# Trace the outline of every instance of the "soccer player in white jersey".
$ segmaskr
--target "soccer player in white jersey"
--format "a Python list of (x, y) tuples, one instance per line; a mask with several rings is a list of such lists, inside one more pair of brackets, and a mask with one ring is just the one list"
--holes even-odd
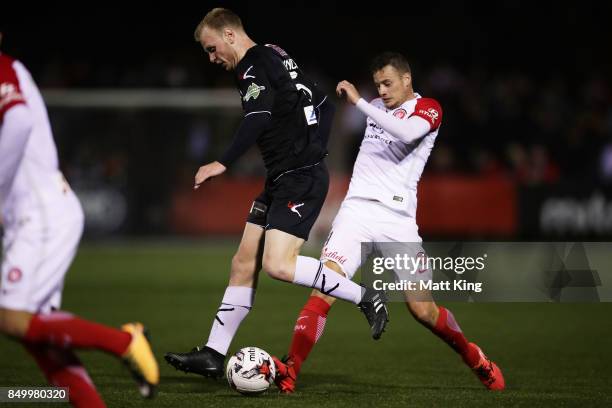
[(76, 407), (98, 408), (106, 406), (73, 350), (83, 348), (102, 350), (121, 358), (135, 377), (142, 395), (150, 398), (159, 379), (158, 367), (140, 323), (126, 323), (120, 330), (89, 321), (59, 310), (65, 275), (75, 255), (84, 225), (84, 217), (80, 203), (64, 179), (58, 167), (58, 157), (44, 102), (35, 83), (23, 64), (0, 52), (0, 206), (4, 228), (0, 289), (0, 331), (22, 343), (35, 360), (51, 385), (69, 388), (69, 401)]
[[(336, 85), (338, 95), (345, 95), (347, 100), (367, 116), (367, 126), (353, 172), (348, 192), (335, 219), (328, 239), (322, 251), (321, 258), (327, 267), (351, 279), (362, 262), (361, 242), (422, 243), (416, 222), (417, 185), (438, 133), (442, 117), (442, 109), (435, 99), (422, 97), (413, 91), (411, 70), (407, 61), (401, 54), (388, 52), (380, 55), (373, 60), (371, 72), (380, 97), (369, 103), (361, 98), (356, 88), (345, 80)], [(501, 391), (505, 386), (503, 376), (497, 365), (488, 359), (476, 344), (468, 342), (451, 312), (447, 309), (434, 303), (429, 292), (405, 293), (407, 307), (414, 318), (453, 348), (487, 388)], [(297, 318), (289, 354), (281, 361), (274, 356), (277, 367), (276, 382), (282, 393), (292, 393), (302, 364), (323, 332), (328, 312), (335, 299), (314, 290)]]

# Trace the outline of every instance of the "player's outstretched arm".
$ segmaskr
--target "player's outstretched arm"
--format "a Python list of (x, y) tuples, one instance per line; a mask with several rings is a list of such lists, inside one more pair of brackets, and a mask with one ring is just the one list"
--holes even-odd
[(199, 188), (202, 183), (208, 179), (219, 175), (225, 172), (226, 168), (224, 165), (217, 161), (210, 163), (200, 167), (198, 171), (195, 176), (194, 190)]
[(270, 112), (257, 112), (246, 115), (238, 129), (232, 143), (220, 160), (208, 164), (204, 166), (200, 167), (195, 177), (194, 189), (197, 189), (205, 181), (210, 178), (221, 174), (240, 157), (252, 146), (256, 143), (258, 137), (263, 133), (270, 122)]
[(406, 143), (410, 143), (426, 135), (431, 129), (430, 123), (424, 119), (418, 116), (411, 116), (406, 119), (400, 119), (372, 105), (363, 99), (360, 99), (356, 104), (357, 108), (373, 120), (386, 131)]
[(405, 142), (410, 143), (424, 136), (431, 130), (431, 126), (425, 119), (418, 117), (411, 117), (407, 119), (401, 119), (397, 118), (391, 114), (377, 108), (366, 101), (361, 97), (354, 85), (347, 81), (340, 81), (337, 86), (336, 91), (339, 96), (345, 95), (348, 101), (372, 119), (386, 131)]

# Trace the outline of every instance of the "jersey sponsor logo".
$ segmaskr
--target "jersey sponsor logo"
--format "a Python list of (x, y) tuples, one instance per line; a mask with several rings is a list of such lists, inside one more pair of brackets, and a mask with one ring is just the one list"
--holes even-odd
[(428, 108), (427, 110), (421, 109), (420, 108), (418, 114), (424, 115), (430, 118), (432, 125), (435, 124), (435, 123), (439, 116), (439, 112), (436, 109), (432, 108)]
[(298, 69), (298, 66), (293, 59), (290, 58), (288, 59), (283, 60), (283, 64), (288, 71), (292, 71)]
[(309, 104), (309, 106), (304, 107), (304, 114), (308, 125), (318, 124), (317, 123), (317, 117), (313, 106)]
[(0, 84), (0, 98), (4, 98), (5, 97), (13, 94), (17, 92), (17, 89), (14, 84), (13, 84), (9, 82), (5, 82), (5, 83)]
[(20, 281), (23, 275), (22, 271), (18, 268), (15, 267), (10, 269), (7, 275), (8, 282), (15, 283), (19, 281)]
[(393, 113), (393, 117), (394, 116), (400, 119), (403, 119), (407, 114), (406, 110), (402, 108), (401, 108), (397, 110)]
[(293, 212), (297, 214), (300, 218), (302, 217), (299, 211), (298, 212), (298, 208), (304, 206), (304, 203), (297, 204), (290, 201), (289, 200), (287, 207)]
[(382, 134), (384, 131), (376, 122), (370, 121), (369, 120), (368, 125), (371, 129), (373, 131), (379, 134)]
[(383, 137), (379, 135), (370, 134), (366, 134), (364, 137), (364, 139), (371, 139), (378, 140), (388, 145), (392, 145), (392, 141)]
[(330, 252), (327, 248), (323, 248), (323, 256), (322, 258), (331, 260), (341, 265), (342, 265), (346, 262), (347, 258), (336, 251)]
[(0, 84), (0, 108), (5, 106), (14, 101), (24, 101), (23, 97), (16, 86), (8, 81), (4, 83)]
[(248, 74), (249, 72), (253, 67), (253, 65), (251, 65), (244, 73), (242, 76), (242, 79), (245, 80), (248, 78), (253, 78), (254, 80), (255, 76), (254, 75), (250, 75)]
[(262, 91), (266, 89), (265, 86), (261, 86), (256, 84), (252, 82), (247, 89), (247, 90), (243, 98), (244, 101), (247, 102), (251, 99), (255, 100), (256, 99), (258, 98), (261, 92)]

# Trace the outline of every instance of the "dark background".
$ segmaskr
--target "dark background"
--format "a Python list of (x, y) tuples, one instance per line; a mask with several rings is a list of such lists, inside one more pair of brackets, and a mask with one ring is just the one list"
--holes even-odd
[(482, 67), (497, 73), (523, 72), (535, 75), (540, 79), (562, 74), (570, 81), (580, 81), (593, 76), (609, 74), (611, 35), (608, 6), (603, 2), (531, 2), (506, 0), (486, 4), (482, 2), (461, 3), (449, 1), (401, 2), (373, 6), (299, 1), (291, 4), (258, 2), (202, 2), (196, 5), (134, 5), (113, 3), (85, 4), (68, 6), (45, 3), (31, 7), (4, 6), (0, 26), (5, 31), (4, 50), (24, 60), (38, 79), (50, 74), (44, 71), (52, 62), (79, 72), (64, 72), (58, 76), (68, 83), (39, 82), (44, 86), (68, 85), (73, 86), (143, 85), (166, 86), (162, 78), (147, 78), (132, 84), (124, 76), (131, 70), (141, 69), (151, 63), (166, 65), (183, 62), (200, 64), (186, 69), (194, 71), (193, 82), (184, 85), (214, 85), (218, 81), (225, 81), (226, 75), (208, 64), (193, 39), (194, 28), (209, 9), (219, 5), (231, 8), (241, 16), (246, 29), (256, 42), (273, 42), (287, 48), (301, 64), (316, 64), (321, 72), (335, 79), (367, 74), (367, 61), (381, 51), (390, 49), (404, 52), (416, 67), (426, 68), (438, 64), (451, 64), (462, 71)]
[[(404, 53), (412, 64), (415, 91), (440, 100), (444, 110), (443, 126), (427, 166), (425, 177), (511, 178), (516, 185), (520, 220), (531, 220), (516, 227), (516, 236), (535, 237), (548, 234), (537, 223), (548, 198), (574, 199), (555, 213), (566, 221), (595, 214), (588, 223), (606, 225), (604, 236), (580, 223), (580, 237), (612, 236), (612, 110), (610, 86), (612, 36), (605, 2), (534, 2), (510, 1), (461, 3), (448, 1), (406, 2), (361, 4), (301, 1), (290, 4), (255, 2), (227, 2), (153, 5), (121, 3), (3, 6), (0, 23), (4, 35), (2, 50), (24, 62), (44, 92), (49, 89), (132, 89), (147, 88), (171, 90), (233, 88), (233, 76), (211, 64), (193, 37), (193, 30), (207, 11), (216, 6), (230, 7), (240, 15), (247, 31), (256, 42), (279, 44), (330, 93), (340, 79), (352, 80), (367, 97), (375, 96), (368, 68), (370, 59), (381, 51), (394, 50)], [(167, 213), (175, 190), (188, 187), (198, 165), (220, 156), (239, 120), (239, 110), (226, 117), (216, 111), (73, 109), (48, 107), (66, 175), (77, 188), (113, 188), (127, 197), (128, 216), (120, 231), (132, 233), (169, 232)], [(362, 117), (354, 118), (343, 102), (337, 101), (341, 107), (330, 147), (330, 166), (336, 175), (349, 175), (362, 133)], [(262, 170), (255, 153), (250, 155), (229, 173), (233, 177), (262, 176)]]

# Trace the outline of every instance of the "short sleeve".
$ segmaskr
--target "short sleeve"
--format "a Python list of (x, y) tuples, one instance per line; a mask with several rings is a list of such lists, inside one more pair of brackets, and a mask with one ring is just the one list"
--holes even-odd
[(21, 91), (18, 78), (13, 66), (14, 60), (1, 54), (0, 57), (0, 121), (2, 121), (6, 112), (12, 107), (19, 104), (25, 104), (25, 99)]
[(440, 104), (435, 99), (429, 98), (418, 98), (414, 111), (411, 116), (415, 116), (420, 117), (426, 120), (430, 125), (430, 131), (438, 129), (441, 123), (443, 113)]

